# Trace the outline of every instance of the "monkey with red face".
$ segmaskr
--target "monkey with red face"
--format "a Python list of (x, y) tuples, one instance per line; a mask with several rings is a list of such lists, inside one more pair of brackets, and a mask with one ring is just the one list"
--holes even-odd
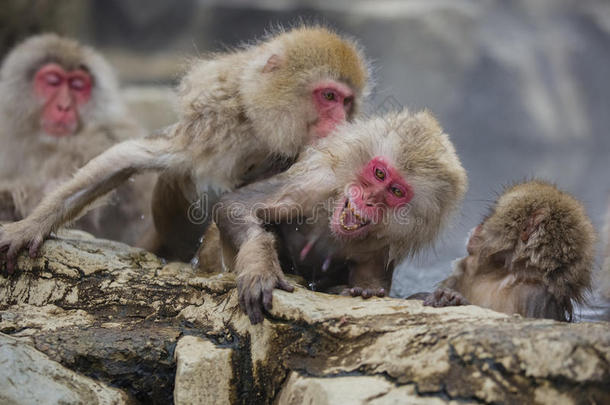
[(263, 310), (271, 309), (273, 288), (292, 291), (293, 287), (286, 281), (282, 269), (303, 275), (317, 290), (328, 291), (345, 283), (350, 294), (367, 298), (373, 294), (381, 295), (390, 288), (394, 267), (405, 257), (414, 254), (433, 241), (463, 197), (467, 183), (466, 175), (448, 137), (428, 112), (412, 114), (405, 111), (342, 126), (331, 136), (310, 147), (288, 171), (264, 181), (255, 183), (223, 196), (215, 211), (223, 247), (223, 261), (226, 267), (236, 272), (240, 305), (254, 324), (263, 321)]
[[(100, 54), (72, 40), (49, 34), (32, 37), (15, 47), (4, 60), (0, 73), (0, 143), (0, 221), (17, 220), (26, 217), (41, 200), (43, 195), (57, 188), (60, 183), (69, 179), (74, 171), (95, 156), (118, 142), (143, 135), (143, 131), (130, 117), (119, 93), (117, 80), (113, 71)], [(79, 220), (76, 226), (100, 236), (117, 239), (130, 243), (134, 242), (149, 222), (141, 219), (149, 212), (145, 178), (120, 188), (112, 199), (122, 204), (95, 210)]]
[(321, 27), (300, 27), (289, 31), (282, 31), (266, 40), (239, 50), (195, 61), (179, 86), (180, 120), (160, 133), (143, 139), (131, 140), (118, 144), (92, 160), (69, 180), (44, 198), (28, 217), (18, 222), (3, 225), (0, 229), (0, 252), (5, 251), (8, 272), (13, 271), (18, 253), (23, 247), (28, 247), (30, 254), (35, 255), (47, 234), (86, 210), (94, 201), (117, 187), (132, 175), (151, 170), (164, 172), (155, 190), (154, 205), (156, 234), (149, 238), (150, 248), (156, 250), (168, 245), (176, 239), (184, 241), (180, 246), (191, 245), (194, 254), (203, 230), (190, 226), (188, 206), (210, 188), (224, 192), (275, 173), (277, 161), (291, 162), (305, 145), (325, 137), (340, 123), (353, 118), (367, 90), (368, 68), (358, 47), (351, 41)]

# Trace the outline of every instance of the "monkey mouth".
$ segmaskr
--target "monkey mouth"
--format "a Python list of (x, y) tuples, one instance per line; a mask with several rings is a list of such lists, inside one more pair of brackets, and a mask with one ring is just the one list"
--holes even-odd
[(43, 131), (50, 136), (55, 137), (62, 137), (71, 135), (75, 133), (77, 129), (78, 125), (76, 122), (60, 122), (42, 121), (42, 127)]
[(347, 197), (344, 205), (339, 216), (339, 224), (344, 232), (353, 232), (358, 230), (370, 224), (371, 222), (369, 219), (365, 218), (361, 212), (352, 204)]

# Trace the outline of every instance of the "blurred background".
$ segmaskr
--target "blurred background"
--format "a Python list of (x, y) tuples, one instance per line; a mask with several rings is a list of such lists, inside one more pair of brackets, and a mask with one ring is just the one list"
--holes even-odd
[[(403, 264), (395, 275), (393, 294), (399, 296), (430, 289), (450, 272), (452, 260), (465, 254), (464, 244), (469, 230), (479, 222), (504, 186), (534, 176), (551, 180), (583, 201), (597, 229), (601, 231), (610, 188), (610, 2), (606, 0), (489, 0), (479, 1), (457, 0), (221, 0), (26, 0), (2, 2), (0, 9), (0, 55), (29, 34), (48, 30), (71, 36), (98, 48), (118, 70), (131, 109), (151, 130), (171, 122), (175, 118), (171, 90), (189, 57), (220, 50), (260, 36), (271, 27), (303, 21), (325, 23), (358, 39), (375, 65), (376, 86), (365, 110), (369, 113), (403, 105), (412, 109), (428, 108), (435, 113), (455, 144), (469, 175), (471, 185), (462, 211), (437, 245), (413, 262)], [(601, 262), (598, 254), (597, 271)]]

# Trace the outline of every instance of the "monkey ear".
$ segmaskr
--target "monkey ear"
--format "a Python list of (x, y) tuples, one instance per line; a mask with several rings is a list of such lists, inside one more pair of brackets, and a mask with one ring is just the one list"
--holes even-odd
[(548, 214), (548, 210), (544, 208), (539, 208), (533, 212), (529, 218), (526, 222), (525, 226), (521, 234), (521, 239), (523, 242), (527, 242), (531, 236), (538, 228), (541, 222), (546, 218)]
[(269, 57), (262, 71), (263, 73), (267, 73), (272, 72), (278, 69), (282, 66), (283, 62), (282, 58), (278, 55), (274, 54)]

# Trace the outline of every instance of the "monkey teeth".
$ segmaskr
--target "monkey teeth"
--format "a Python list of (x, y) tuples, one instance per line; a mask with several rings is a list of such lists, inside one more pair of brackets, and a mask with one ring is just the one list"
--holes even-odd
[(347, 200), (344, 208), (341, 213), (339, 220), (340, 224), (344, 230), (353, 231), (358, 229), (368, 224), (370, 222), (363, 218), (356, 210), (351, 204), (349, 200)]

